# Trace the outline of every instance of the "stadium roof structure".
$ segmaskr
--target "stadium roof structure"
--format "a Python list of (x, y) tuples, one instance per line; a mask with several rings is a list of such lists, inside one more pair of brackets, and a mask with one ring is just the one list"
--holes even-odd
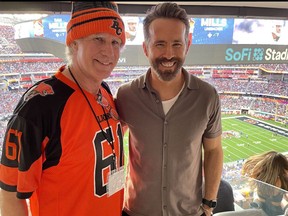
[[(198, 16), (225, 16), (247, 18), (265, 18), (269, 19), (273, 18), (280, 19), (288, 19), (288, 1), (186, 1), (175, 1), (186, 10), (188, 14)], [(35, 13), (70, 13), (71, 9), (71, 1), (51, 1), (48, 3), (45, 1), (20, 2), (12, 1), (0, 1), (0, 13), (28, 13), (26, 12)], [(150, 7), (159, 2), (153, 1), (115, 1), (118, 5), (120, 13), (125, 15), (130, 14), (145, 14)]]
[(10, 25), (14, 26), (15, 24), (27, 21), (32, 21), (36, 19), (41, 19), (39, 18), (45, 17), (48, 15), (46, 14), (1, 14), (0, 12), (0, 25)]
[[(224, 17), (246, 19), (260, 18), (273, 20), (277, 19), (282, 20), (288, 20), (288, 1), (237, 1), (192, 1), (184, 2), (176, 1), (179, 5), (186, 10), (189, 15), (193, 17), (217, 18)], [(48, 3), (44, 1), (23, 2), (7, 1), (0, 1), (0, 24), (9, 25), (13, 26), (18, 23), (35, 20), (45, 16), (51, 15), (70, 14), (72, 4), (71, 1), (51, 1)], [(63, 50), (64, 44), (57, 43), (57, 45), (52, 45), (50, 40), (44, 42), (44, 38), (38, 38), (37, 40), (34, 38), (23, 38), (17, 39), (17, 43), (25, 53), (32, 52), (43, 52), (45, 51), (61, 58), (66, 55), (61, 51), (59, 55), (59, 50)], [(138, 16), (145, 15), (146, 11), (159, 2), (153, 1), (144, 1), (146, 2), (138, 1), (115, 1), (118, 5), (120, 13), (125, 16), (132, 16), (134, 15)]]

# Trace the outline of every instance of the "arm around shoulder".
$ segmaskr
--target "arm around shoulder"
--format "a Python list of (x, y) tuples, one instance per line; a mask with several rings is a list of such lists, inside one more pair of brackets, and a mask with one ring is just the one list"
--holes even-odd
[(2, 216), (16, 216), (14, 215), (21, 216), (28, 216), (28, 210), (27, 203), (25, 199), (18, 199), (16, 196), (16, 192), (9, 192), (2, 189), (0, 189), (0, 205), (1, 209), (0, 214)]

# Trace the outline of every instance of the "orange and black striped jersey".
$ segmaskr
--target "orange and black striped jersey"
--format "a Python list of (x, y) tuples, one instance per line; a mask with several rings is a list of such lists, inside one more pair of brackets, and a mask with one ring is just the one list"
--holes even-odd
[[(108, 197), (107, 188), (107, 176), (113, 166), (113, 155), (111, 146), (109, 142), (113, 141), (116, 155), (116, 165), (118, 169), (124, 165), (122, 128), (119, 121), (112, 118), (97, 102), (92, 94), (84, 91), (90, 103), (103, 130), (99, 126), (85, 98), (76, 84), (64, 76), (61, 72), (65, 67), (61, 67), (55, 76), (37, 83), (24, 94), (18, 104), (7, 126), (3, 147), (3, 151), (0, 168), (0, 187), (4, 190), (17, 192), (17, 197), (21, 199), (29, 198), (31, 207), (32, 215), (51, 216), (83, 216), (87, 215), (116, 216), (121, 214), (123, 199), (123, 189)], [(112, 94), (102, 84), (101, 89), (102, 94), (115, 110)]]

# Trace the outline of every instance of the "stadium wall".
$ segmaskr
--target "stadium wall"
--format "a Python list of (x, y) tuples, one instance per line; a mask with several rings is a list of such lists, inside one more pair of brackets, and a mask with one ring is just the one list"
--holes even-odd
[(16, 41), (17, 45), (21, 47), (22, 52), (27, 53), (47, 53), (52, 54), (57, 57), (60, 58), (65, 59), (65, 45), (62, 43), (58, 41), (46, 38), (40, 37), (36, 37), (32, 38), (25, 38), (17, 39)]
[[(257, 45), (259, 44), (239, 45), (234, 44), (206, 45), (192, 44), (188, 52), (186, 59), (186, 65), (220, 65), (243, 64), (288, 64), (288, 47), (284, 45)], [(46, 38), (27, 38), (17, 39), (16, 42), (20, 47), (23, 52), (34, 53), (50, 53), (60, 58), (65, 59), (65, 47), (64, 43)], [(149, 64), (147, 59), (143, 51), (142, 45), (126, 45), (119, 59), (118, 66), (148, 66)]]

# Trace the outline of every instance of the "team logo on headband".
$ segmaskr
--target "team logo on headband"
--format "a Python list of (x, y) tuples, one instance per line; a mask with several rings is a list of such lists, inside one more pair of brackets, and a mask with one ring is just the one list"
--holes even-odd
[(123, 31), (121, 27), (119, 26), (119, 22), (117, 20), (113, 20), (113, 24), (112, 24), (111, 28), (115, 29), (117, 35), (121, 35), (122, 31)]

